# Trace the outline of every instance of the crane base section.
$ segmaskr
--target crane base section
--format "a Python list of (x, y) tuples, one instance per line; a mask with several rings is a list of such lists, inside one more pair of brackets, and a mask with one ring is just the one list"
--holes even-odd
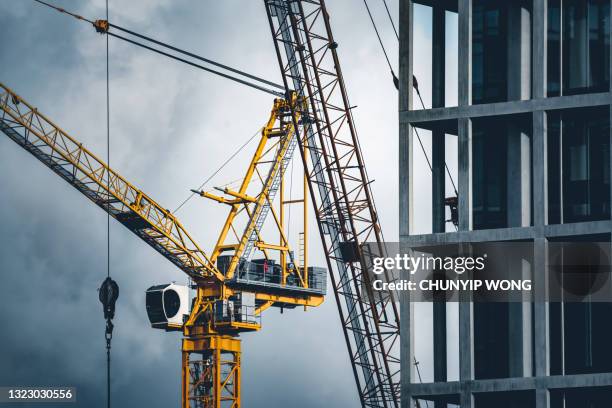
[(211, 335), (198, 338), (183, 338), (182, 357), (182, 408), (240, 408), (240, 377), (241, 341), (234, 337), (218, 335)]

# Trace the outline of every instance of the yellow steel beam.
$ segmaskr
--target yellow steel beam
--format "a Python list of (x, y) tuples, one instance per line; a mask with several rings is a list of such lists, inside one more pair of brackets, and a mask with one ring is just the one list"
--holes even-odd
[(174, 215), (124, 178), (99, 158), (7, 87), (0, 83), (0, 130), (31, 153), (112, 216), (131, 230), (164, 256), (193, 278), (198, 279), (213, 277), (221, 281), (225, 278), (214, 266), (210, 259)]
[(259, 248), (260, 249), (267, 249), (285, 252), (289, 250), (289, 247), (283, 245), (269, 244), (262, 241), (258, 241), (255, 246)]

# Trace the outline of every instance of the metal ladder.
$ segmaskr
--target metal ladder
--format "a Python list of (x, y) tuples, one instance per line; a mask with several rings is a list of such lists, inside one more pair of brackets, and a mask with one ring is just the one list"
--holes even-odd
[(248, 234), (248, 239), (241, 258), (245, 260), (250, 260), (252, 252), (258, 237), (258, 234), (262, 227), (270, 210), (270, 203), (273, 202), (278, 191), (285, 172), (293, 156), (293, 154), (298, 143), (298, 139), (294, 130), (292, 130), (289, 135), (281, 136), (288, 139), (280, 142), (276, 155), (282, 154), (283, 156), (280, 162), (280, 166), (272, 166), (270, 170), (262, 191), (260, 195), (267, 195), (268, 199), (264, 198), (261, 205), (257, 205), (245, 229), (245, 234)]

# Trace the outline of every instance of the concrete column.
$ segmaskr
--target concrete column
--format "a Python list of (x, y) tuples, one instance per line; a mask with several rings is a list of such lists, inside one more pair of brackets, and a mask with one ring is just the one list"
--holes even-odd
[[(432, 232), (445, 232), (445, 207), (444, 203), (445, 195), (445, 132), (441, 129), (437, 128), (432, 131)], [(432, 51), (432, 108), (444, 107), (445, 103), (445, 10), (442, 6), (433, 6)]]
[(458, 80), (459, 84), (458, 93), (458, 102), (459, 106), (466, 106), (471, 104), (472, 98), (472, 23), (473, 19), (472, 12), (472, 0), (458, 0), (458, 65)]
[[(533, 224), (536, 228), (536, 235), (542, 236), (544, 227), (548, 222), (548, 176), (547, 119), (546, 112), (536, 112), (532, 115), (533, 127), (532, 137), (533, 141), (533, 151), (532, 156), (533, 170)], [(546, 39), (548, 32), (548, 13), (547, 0), (534, 0), (533, 5), (533, 51), (532, 55), (533, 63), (533, 98), (545, 98), (547, 85), (547, 43)], [(537, 274), (539, 267), (536, 263), (535, 270)]]
[[(532, 334), (532, 302), (512, 302), (508, 304), (509, 310), (509, 333), (510, 337), (509, 342), (509, 377), (530, 377), (534, 374), (532, 369), (533, 365)], [(512, 276), (517, 278), (516, 271), (521, 271), (521, 279), (532, 279), (532, 266), (528, 259), (509, 259), (509, 265), (513, 270)]]
[[(412, 204), (413, 194), (413, 130), (409, 123), (400, 124), (399, 131), (399, 196), (400, 244), (403, 240), (403, 237), (408, 236), (412, 225), (413, 208)], [(413, 27), (413, 5), (412, 0), (401, 0), (399, 6), (399, 112), (413, 109), (413, 91), (412, 87), (413, 63), (412, 31)], [(411, 389), (413, 352), (412, 329), (412, 309), (408, 291), (403, 291), (400, 297), (400, 345), (401, 377), (400, 381), (401, 389), (401, 408), (414, 408)]]
[[(541, 299), (548, 294), (548, 244), (543, 231), (544, 227), (548, 222), (548, 199), (547, 188), (548, 184), (547, 167), (547, 116), (545, 111), (533, 113), (533, 151), (532, 155), (534, 184), (533, 189), (533, 221), (536, 237), (534, 241), (534, 282), (537, 296)], [(534, 98), (545, 98), (547, 94), (547, 26), (548, 19), (547, 0), (534, 0), (533, 7), (533, 42), (532, 65), (534, 70), (532, 91)], [(537, 377), (548, 376), (550, 372), (549, 352), (550, 348), (548, 302), (536, 301), (534, 305), (534, 347), (535, 373)], [(550, 397), (548, 389), (539, 385), (536, 390), (536, 408), (550, 408)]]
[[(413, 159), (413, 130), (410, 124), (400, 122), (399, 135), (399, 204), (400, 236), (409, 235), (413, 222), (413, 207), (412, 203), (413, 195), (413, 171), (412, 167)], [(400, 33), (399, 59), (399, 112), (413, 109), (413, 91), (412, 87), (413, 65), (412, 29), (413, 7), (411, 0), (405, 0), (400, 3), (399, 35)]]
[(508, 70), (508, 100), (528, 100), (531, 96), (531, 20), (530, 11), (526, 4), (520, 1), (508, 2), (508, 59), (509, 63)]
[[(459, 84), (458, 95), (458, 102), (459, 106), (471, 105), (472, 96), (472, 0), (458, 0), (458, 80)], [(471, 128), (471, 120), (466, 118), (458, 120), (458, 140), (459, 192), (459, 230), (472, 230), (472, 202), (471, 198), (472, 186), (472, 151)]]
[(532, 155), (533, 175), (534, 184), (533, 189), (534, 200), (533, 209), (533, 223), (541, 237), (543, 228), (548, 222), (548, 207), (547, 146), (547, 114), (543, 111), (535, 111), (532, 116), (533, 124), (533, 151)]
[(432, 233), (445, 232), (446, 219), (445, 196), (445, 132), (437, 127), (432, 132)]
[[(412, 397), (412, 389), (411, 384), (413, 378), (417, 378), (414, 371), (414, 364), (411, 363), (414, 361), (414, 332), (413, 328), (414, 314), (409, 291), (402, 291), (400, 294), (400, 350), (401, 376), (400, 380), (401, 384), (401, 408), (416, 408)], [(407, 245), (400, 243), (400, 253), (408, 253)]]
[(531, 151), (529, 135), (523, 130), (519, 124), (509, 121), (508, 126), (507, 149), (507, 184), (508, 188), (507, 201), (507, 222), (509, 227), (516, 227), (529, 226), (531, 222)]
[(434, 4), (432, 11), (433, 18), (432, 25), (432, 108), (444, 107), (445, 103), (445, 44), (446, 12), (445, 8)]
[[(534, 344), (535, 372), (536, 377), (544, 377), (550, 375), (550, 358), (549, 353), (550, 347), (548, 302), (541, 301), (548, 295), (548, 282), (547, 278), (548, 260), (548, 243), (546, 238), (536, 238), (534, 244), (534, 280), (536, 295), (536, 301), (534, 304), (534, 336), (535, 340)], [(536, 388), (536, 408), (550, 408), (550, 400), (549, 391), (540, 384)]]
[(471, 230), (473, 226), (472, 195), (472, 124), (471, 119), (465, 118), (458, 119), (458, 157), (459, 177), (458, 184), (459, 202), (458, 206), (459, 218), (459, 230), (464, 231)]
[[(433, 302), (433, 338), (434, 344), (433, 351), (434, 373), (434, 382), (447, 382), (447, 341), (446, 318), (446, 302)], [(434, 402), (434, 408), (446, 408), (447, 404), (446, 403)]]
[(532, 64), (534, 71), (532, 88), (533, 98), (542, 98), (546, 96), (547, 92), (547, 25), (548, 21), (547, 10), (547, 0), (534, 0), (533, 5), (533, 40)]
[(459, 304), (459, 378), (462, 383), (461, 396), (460, 395), (461, 408), (473, 408), (474, 405), (472, 392), (470, 388), (470, 381), (474, 379), (474, 357), (473, 318), (473, 303), (465, 301)]
[(433, 302), (433, 326), (434, 348), (434, 382), (446, 382), (447, 378), (447, 356), (446, 319), (447, 315), (446, 310), (446, 302)]

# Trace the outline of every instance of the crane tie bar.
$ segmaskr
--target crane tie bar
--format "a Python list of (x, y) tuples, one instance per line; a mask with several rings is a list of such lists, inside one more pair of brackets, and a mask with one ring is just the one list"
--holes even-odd
[[(135, 32), (113, 24), (106, 20), (91, 20), (41, 0), (33, 0), (36, 2), (53, 9), (61, 13), (69, 15), (79, 20), (88, 22), (95, 28), (96, 32), (114, 37), (151, 51), (205, 71), (261, 91), (281, 98), (285, 98), (285, 87), (275, 83), (229, 66), (181, 49)], [(110, 27), (173, 51), (204, 62), (256, 82), (254, 83), (242, 78), (200, 65), (182, 58), (149, 46), (137, 41), (110, 32)]]

